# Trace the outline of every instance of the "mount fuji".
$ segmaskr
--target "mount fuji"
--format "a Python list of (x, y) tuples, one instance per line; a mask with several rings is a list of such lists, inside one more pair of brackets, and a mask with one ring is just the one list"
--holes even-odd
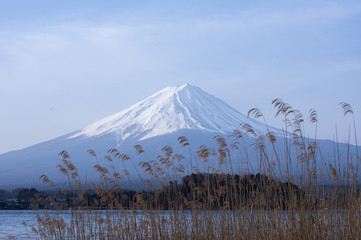
[(206, 132), (221, 133), (230, 133), (239, 128), (239, 123), (246, 123), (252, 125), (256, 131), (264, 133), (267, 131), (266, 127), (261, 123), (248, 118), (231, 107), (224, 102), (197, 87), (186, 84), (185, 85), (168, 87), (160, 91), (127, 109), (96, 122), (72, 134), (67, 139), (79, 138), (83, 139), (103, 136), (112, 133), (119, 144), (130, 139), (144, 140), (150, 138), (167, 134), (183, 129), (201, 130)]
[[(137, 168), (140, 159), (133, 147), (138, 144), (142, 146), (149, 159), (154, 159), (161, 153), (164, 146), (168, 145), (181, 152), (186, 150), (178, 144), (178, 137), (186, 136), (190, 143), (189, 154), (194, 155), (198, 147), (202, 145), (213, 147), (215, 143), (213, 138), (217, 136), (228, 137), (237, 129), (243, 132), (245, 141), (254, 142), (254, 136), (245, 134), (245, 130), (241, 129), (240, 124), (251, 126), (257, 134), (265, 134), (270, 131), (277, 136), (283, 136), (284, 131), (267, 126), (240, 113), (221, 100), (195, 86), (184, 84), (186, 85), (168, 87), (141, 101), (124, 110), (96, 122), (76, 131), (54, 139), (19, 150), (6, 153), (0, 155), (0, 188), (9, 188), (40, 185), (39, 176), (44, 174), (54, 181), (59, 183), (65, 179), (56, 167), (60, 162), (58, 153), (63, 150), (68, 151), (71, 161), (77, 166), (81, 178), (97, 179), (98, 175), (93, 168), (96, 163), (107, 164), (101, 156), (105, 156), (108, 150), (114, 148), (120, 152), (128, 155), (131, 159), (126, 163), (129, 168)], [(98, 157), (94, 158), (87, 153), (88, 148), (94, 150)], [(134, 172), (130, 171), (130, 176), (137, 178)]]

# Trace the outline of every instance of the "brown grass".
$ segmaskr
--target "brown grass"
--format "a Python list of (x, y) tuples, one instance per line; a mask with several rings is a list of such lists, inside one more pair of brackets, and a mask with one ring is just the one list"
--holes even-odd
[[(312, 108), (309, 113), (309, 122), (315, 125), (314, 139), (305, 138), (304, 118), (301, 113), (280, 99), (276, 99), (272, 103), (276, 110), (276, 117), (281, 117), (285, 124), (282, 146), (277, 142), (279, 138), (267, 128), (269, 133), (263, 135), (257, 134), (250, 125), (242, 125), (242, 131), (236, 130), (233, 135), (235, 140), (229, 145), (223, 137), (215, 137), (218, 148), (214, 150), (202, 145), (197, 149), (197, 157), (192, 156), (188, 139), (183, 136), (178, 139), (181, 146), (189, 151), (189, 157), (174, 153), (172, 147), (165, 146), (160, 156), (154, 160), (149, 160), (141, 146), (136, 144), (135, 149), (142, 160), (139, 164), (138, 177), (149, 191), (134, 191), (131, 179), (124, 164), (121, 171), (114, 168), (113, 161), (130, 161), (129, 157), (112, 148), (105, 158), (110, 164), (110, 168), (98, 164), (94, 166), (100, 177), (95, 187), (98, 198), (87, 202), (88, 190), (80, 180), (76, 167), (72, 164), (66, 151), (61, 152), (62, 162), (58, 167), (67, 179), (68, 187), (63, 191), (71, 197), (67, 206), (71, 216), (70, 221), (65, 219), (60, 207), (57, 214), (39, 213), (37, 219), (38, 225), (33, 227), (33, 231), (42, 239), (361, 239), (361, 218), (360, 214), (361, 200), (357, 179), (359, 158), (357, 146), (354, 153), (348, 152), (346, 156), (341, 156), (336, 142), (334, 153), (325, 153), (318, 147), (317, 130), (317, 112)], [(249, 116), (260, 119), (267, 125), (265, 118), (259, 109), (254, 108), (247, 112)], [(247, 179), (253, 171), (251, 162), (257, 162), (260, 173), (255, 181)], [(245, 134), (255, 136), (255, 141), (250, 147), (243, 144), (242, 139)], [(351, 106), (346, 103), (340, 103), (345, 115), (354, 114)], [(184, 178), (187, 187), (182, 188), (173, 181), (189, 174), (188, 178)], [(121, 189), (123, 180), (129, 181), (130, 190)], [(353, 116), (354, 136), (357, 145), (355, 120)], [(52, 183), (44, 174), (41, 178), (43, 182)], [(89, 150), (90, 156), (97, 157), (95, 151)], [(205, 174), (200, 175), (200, 169), (206, 169)], [(256, 153), (258, 159), (249, 159)], [(340, 165), (346, 159), (346, 166)], [(196, 177), (203, 176), (202, 182)], [(294, 148), (297, 155), (291, 154)]]

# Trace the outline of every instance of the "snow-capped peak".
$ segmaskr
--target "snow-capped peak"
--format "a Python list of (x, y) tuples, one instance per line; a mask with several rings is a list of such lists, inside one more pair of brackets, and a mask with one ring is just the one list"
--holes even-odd
[(240, 128), (240, 123), (248, 123), (263, 133), (266, 127), (255, 121), (251, 120), (228, 105), (221, 100), (196, 87), (189, 84), (167, 87), (142, 101), (133, 105), (127, 109), (96, 122), (78, 131), (68, 138), (83, 137), (90, 137), (112, 133), (116, 134), (117, 139), (121, 141), (133, 137), (137, 137), (141, 140), (170, 133), (182, 129), (199, 129), (210, 132), (226, 133)]

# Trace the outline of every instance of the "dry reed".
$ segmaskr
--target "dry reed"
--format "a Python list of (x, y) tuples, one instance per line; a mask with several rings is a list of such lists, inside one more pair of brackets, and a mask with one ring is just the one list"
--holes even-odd
[[(42, 239), (361, 239), (361, 218), (360, 213), (361, 201), (357, 179), (359, 159), (357, 145), (356, 125), (351, 106), (345, 102), (340, 104), (346, 116), (352, 114), (356, 147), (349, 145), (350, 149), (355, 149), (354, 153), (348, 152), (345, 157), (340, 154), (337, 142), (332, 158), (318, 146), (317, 131), (317, 112), (312, 108), (309, 113), (309, 122), (316, 125), (313, 139), (305, 138), (304, 119), (301, 113), (280, 99), (276, 99), (272, 103), (276, 110), (276, 117), (281, 117), (285, 124), (283, 137), (278, 136), (270, 130), (260, 109), (253, 108), (248, 112), (248, 116), (263, 120), (267, 127), (267, 135), (258, 134), (250, 125), (242, 124), (242, 131), (236, 130), (233, 134), (234, 141), (229, 145), (223, 137), (215, 136), (218, 149), (210, 149), (203, 145), (198, 148), (197, 155), (193, 157), (188, 139), (182, 135), (178, 140), (181, 147), (189, 150), (189, 157), (174, 152), (171, 146), (165, 146), (156, 160), (149, 160), (142, 146), (138, 145), (134, 147), (141, 161), (136, 171), (147, 191), (135, 190), (124, 162), (131, 161), (129, 157), (115, 149), (110, 149), (105, 159), (110, 163), (110, 167), (101, 166), (98, 162), (94, 167), (99, 174), (99, 179), (95, 187), (96, 198), (89, 198), (89, 192), (81, 181), (76, 167), (72, 164), (66, 151), (61, 151), (62, 163), (57, 166), (67, 179), (68, 186), (64, 192), (69, 198), (66, 207), (59, 207), (57, 214), (39, 213), (37, 220), (38, 224), (32, 229)], [(256, 139), (250, 147), (242, 141), (245, 135), (251, 135)], [(122, 161), (123, 170), (117, 170), (113, 161)], [(126, 190), (121, 187), (124, 180), (128, 181), (130, 189)], [(63, 211), (68, 211), (71, 220), (64, 220)], [(52, 183), (44, 174), (41, 178), (42, 182)], [(94, 151), (88, 150), (90, 156), (97, 157)], [(254, 168), (261, 173), (253, 176)], [(182, 184), (173, 181), (182, 178)], [(342, 165), (346, 157), (346, 166)], [(256, 161), (259, 166), (253, 166)]]

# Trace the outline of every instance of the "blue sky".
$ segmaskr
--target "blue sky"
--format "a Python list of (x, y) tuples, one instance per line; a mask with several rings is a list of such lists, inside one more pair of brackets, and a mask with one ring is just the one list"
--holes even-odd
[[(274, 111), (270, 103), (274, 98), (281, 98), (306, 114), (310, 108), (315, 108), (319, 115), (318, 134), (320, 138), (333, 139), (336, 123), (340, 141), (347, 141), (348, 129), (351, 122), (350, 116), (345, 118), (338, 104), (342, 101), (349, 102), (353, 107), (361, 142), (361, 46), (361, 3), (356, 1), (92, 1), (0, 1), (0, 153), (25, 147), (74, 131), (104, 117), (119, 111), (167, 86), (188, 83), (197, 86), (222, 99), (244, 114), (252, 107), (259, 107), (264, 113), (270, 125), (282, 127), (281, 119), (274, 119)], [(314, 127), (306, 125), (311, 134)]]

